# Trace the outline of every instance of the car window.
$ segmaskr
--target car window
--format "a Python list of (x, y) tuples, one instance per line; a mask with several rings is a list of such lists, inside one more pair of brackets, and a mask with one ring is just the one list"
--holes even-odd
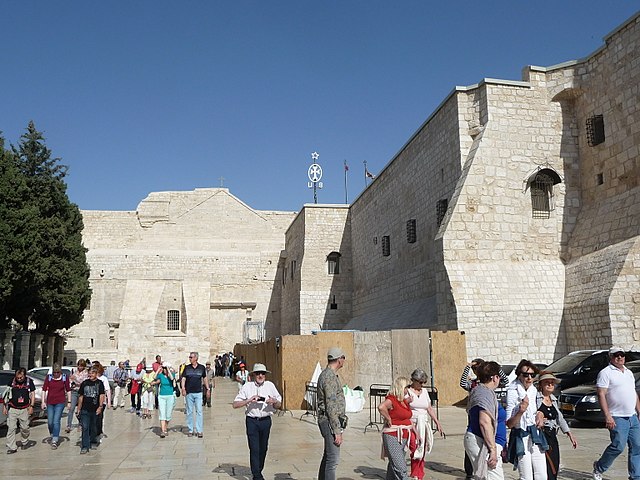
[(586, 359), (593, 355), (591, 352), (586, 352), (582, 353), (579, 353), (567, 355), (554, 362), (545, 369), (555, 373), (563, 373), (568, 372), (573, 370), (581, 363)]
[(14, 373), (10, 372), (0, 372), (0, 386), (5, 386), (10, 385), (14, 377)]
[(46, 376), (47, 376), (47, 370), (36, 370), (38, 371), (33, 371), (28, 373), (28, 375), (39, 380), (44, 381)]
[(605, 354), (596, 354), (592, 355), (583, 362), (578, 373), (597, 372), (601, 370), (607, 365), (608, 361), (608, 356)]

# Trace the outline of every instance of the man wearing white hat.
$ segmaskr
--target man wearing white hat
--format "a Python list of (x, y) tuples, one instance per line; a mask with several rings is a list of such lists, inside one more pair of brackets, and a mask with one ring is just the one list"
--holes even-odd
[(267, 453), (269, 436), (272, 423), (271, 417), (275, 411), (281, 407), (282, 398), (273, 383), (266, 380), (266, 374), (270, 373), (264, 364), (256, 363), (251, 372), (251, 381), (247, 381), (240, 389), (233, 403), (233, 408), (246, 407), (246, 431), (250, 453), (250, 463), (253, 480), (264, 480), (262, 473)]
[(596, 382), (598, 397), (605, 419), (606, 426), (610, 433), (611, 443), (605, 450), (599, 460), (595, 461), (593, 465), (593, 480), (602, 480), (602, 475), (623, 451), (627, 443), (629, 447), (628, 454), (628, 468), (629, 480), (640, 480), (640, 423), (638, 417), (640, 413), (640, 401), (636, 392), (634, 375), (625, 365), (625, 351), (619, 347), (610, 347), (609, 352), (610, 364), (599, 372)]
[(319, 480), (335, 480), (337, 467), (340, 456), (340, 446), (343, 440), (342, 435), (346, 420), (345, 410), (346, 406), (344, 394), (337, 372), (344, 364), (346, 356), (340, 347), (333, 347), (328, 350), (327, 358), (328, 362), (327, 367), (323, 370), (318, 379), (317, 390), (318, 425), (324, 440), (324, 451), (319, 470)]

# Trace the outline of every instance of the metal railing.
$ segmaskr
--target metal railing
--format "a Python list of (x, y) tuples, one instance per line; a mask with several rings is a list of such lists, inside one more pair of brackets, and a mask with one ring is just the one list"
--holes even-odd
[(366, 432), (369, 427), (375, 426), (378, 431), (380, 431), (379, 425), (383, 425), (384, 421), (377, 408), (387, 395), (391, 385), (377, 384), (371, 384), (369, 391), (369, 403), (370, 421), (365, 427), (364, 432)]
[(314, 382), (306, 382), (304, 399), (306, 404), (306, 411), (301, 415), (300, 420), (305, 416), (310, 415), (317, 418), (317, 384)]

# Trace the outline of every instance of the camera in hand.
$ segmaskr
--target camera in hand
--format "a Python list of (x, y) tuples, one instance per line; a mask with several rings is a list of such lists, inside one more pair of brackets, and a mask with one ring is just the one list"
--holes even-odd
[(266, 399), (265, 397), (261, 396), (259, 396), (258, 399), (258, 401), (265, 401)]

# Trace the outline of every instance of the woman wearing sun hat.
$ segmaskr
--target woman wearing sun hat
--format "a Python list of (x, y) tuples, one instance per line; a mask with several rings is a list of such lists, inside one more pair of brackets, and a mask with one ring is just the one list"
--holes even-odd
[(549, 447), (546, 453), (547, 476), (548, 480), (556, 480), (558, 472), (560, 461), (559, 447), (557, 437), (558, 428), (568, 436), (574, 449), (578, 446), (577, 441), (574, 436), (565, 420), (559, 407), (557, 399), (553, 393), (556, 385), (561, 382), (553, 373), (546, 371), (541, 371), (536, 381), (538, 390), (536, 401), (537, 408), (536, 419), (536, 423), (543, 431), (548, 443)]
[(246, 407), (246, 431), (250, 453), (250, 463), (253, 480), (263, 480), (262, 471), (264, 467), (268, 447), (268, 443), (272, 421), (271, 416), (281, 407), (282, 398), (275, 386), (272, 382), (266, 380), (266, 374), (271, 373), (264, 364), (255, 363), (251, 374), (251, 380), (246, 382), (241, 388), (233, 402), (233, 408)]

